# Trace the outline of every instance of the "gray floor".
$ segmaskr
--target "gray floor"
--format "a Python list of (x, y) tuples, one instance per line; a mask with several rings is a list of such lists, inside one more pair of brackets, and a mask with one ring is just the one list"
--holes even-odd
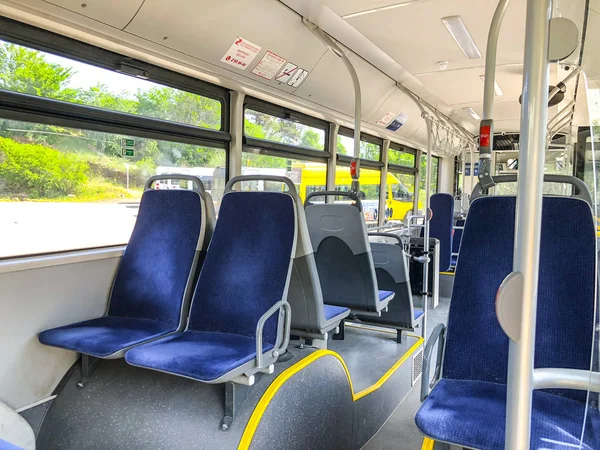
[[(412, 390), (383, 427), (362, 450), (418, 450), (422, 448), (423, 437), (415, 425), (414, 420), (414, 416), (420, 406), (420, 384), (417, 384)], [(438, 323), (447, 323), (447, 319), (450, 300), (449, 298), (440, 298), (440, 305), (436, 308), (429, 311), (427, 323), (428, 325), (427, 330), (428, 336)]]

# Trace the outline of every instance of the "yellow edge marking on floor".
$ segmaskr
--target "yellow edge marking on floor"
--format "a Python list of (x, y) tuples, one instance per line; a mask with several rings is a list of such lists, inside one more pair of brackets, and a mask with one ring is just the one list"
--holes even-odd
[(440, 272), (440, 275), (446, 275), (455, 276), (455, 272)]
[(422, 448), (421, 450), (432, 450), (434, 449), (435, 441), (429, 438), (425, 437), (423, 441)]
[(366, 396), (380, 388), (393, 374), (416, 350), (424, 341), (422, 337), (412, 336), (417, 338), (417, 342), (373, 385), (355, 394), (349, 370), (341, 356), (335, 352), (328, 350), (317, 350), (281, 373), (268, 388), (259, 401), (248, 422), (237, 450), (247, 450), (249, 447), (263, 415), (275, 395), (282, 386), (294, 375), (311, 364), (318, 359), (325, 356), (332, 356), (339, 360), (346, 374), (352, 395), (354, 401)]

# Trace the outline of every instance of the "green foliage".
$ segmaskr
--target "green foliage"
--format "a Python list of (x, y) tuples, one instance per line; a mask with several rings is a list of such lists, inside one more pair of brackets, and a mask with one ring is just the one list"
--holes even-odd
[(415, 159), (416, 159), (415, 155), (411, 153), (407, 153), (392, 149), (390, 149), (388, 153), (388, 161), (390, 164), (394, 164), (406, 167), (411, 167), (411, 168), (415, 166)]
[(0, 178), (5, 182), (4, 193), (12, 196), (17, 195), (24, 195), (31, 198), (53, 198), (77, 194), (86, 183), (89, 167), (84, 161), (74, 155), (66, 154), (42, 145), (22, 144), (10, 139), (0, 137)]
[[(431, 187), (431, 194), (437, 193), (438, 189), (439, 167), (439, 158), (432, 156), (431, 160), (432, 162)], [(425, 171), (427, 167), (427, 155), (422, 153), (420, 164), (420, 175), (421, 173), (420, 182), (420, 189), (425, 191), (426, 187), (426, 180)], [(425, 198), (424, 197), (419, 198)]]
[(340, 136), (338, 134), (337, 139), (337, 154), (343, 155), (347, 155), (348, 153), (348, 152), (342, 141)]

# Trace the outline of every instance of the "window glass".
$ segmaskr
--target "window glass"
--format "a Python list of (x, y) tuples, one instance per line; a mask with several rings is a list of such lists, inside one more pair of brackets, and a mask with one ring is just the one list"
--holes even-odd
[[(412, 214), (415, 188), (415, 175), (390, 171), (387, 177), (386, 210), (386, 218), (391, 221), (403, 221), (407, 216)], [(421, 205), (421, 199), (418, 204)]]
[(391, 164), (407, 167), (414, 168), (415, 164), (416, 157), (414, 153), (410, 152), (405, 152), (391, 148), (389, 148), (388, 153), (388, 163)]
[(95, 107), (211, 129), (221, 129), (221, 101), (157, 84), (147, 80), (105, 69), (14, 44), (0, 41), (0, 89), (91, 106)]
[[(361, 140), (360, 145), (360, 153), (359, 157), (365, 159), (376, 161), (380, 160), (381, 145), (364, 141)], [(339, 134), (337, 141), (337, 153), (341, 155), (346, 155), (354, 158), (354, 138), (345, 136)]]
[(324, 150), (325, 146), (325, 130), (284, 119), (260, 112), (248, 108), (245, 110), (244, 131), (246, 136), (294, 146), (298, 146), (318, 150)]
[[(376, 227), (379, 215), (379, 204), (380, 192), (381, 172), (377, 170), (360, 168), (360, 192), (359, 196), (363, 207), (363, 211), (368, 227)], [(345, 166), (336, 166), (335, 190), (345, 192), (350, 191), (352, 182), (350, 172), (350, 168)], [(336, 197), (335, 202), (352, 202), (346, 197)]]
[[(419, 199), (421, 200), (425, 199), (426, 193), (426, 175), (425, 171), (427, 166), (427, 157), (426, 153), (421, 155), (420, 172), (420, 192)], [(431, 185), (431, 195), (438, 192), (439, 168), (439, 157), (432, 156), (431, 160), (432, 162)]]
[[(313, 192), (326, 190), (326, 175), (327, 169), (326, 164), (322, 163), (309, 162), (296, 159), (256, 154), (248, 153), (243, 153), (242, 160), (242, 175), (268, 175), (285, 176), (291, 179), (294, 183), (298, 194), (304, 203), (307, 195)], [(260, 190), (280, 192), (287, 189), (280, 183), (261, 181), (250, 181), (242, 183), (242, 190)]]
[[(137, 216), (139, 203), (146, 180), (155, 174), (182, 173), (196, 175), (203, 179), (206, 189), (211, 192), (217, 209), (224, 189), (226, 153), (221, 149), (61, 127), (0, 119), (0, 230), (1, 236), (0, 257), (7, 257), (123, 244), (127, 243)], [(156, 189), (191, 189), (187, 182), (166, 181), (155, 184)]]

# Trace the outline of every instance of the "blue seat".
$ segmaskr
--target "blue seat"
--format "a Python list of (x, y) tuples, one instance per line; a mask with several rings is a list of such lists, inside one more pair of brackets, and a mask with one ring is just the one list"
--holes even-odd
[[(438, 239), (440, 243), (439, 266), (438, 271), (443, 272), (450, 270), (452, 260), (453, 238), (454, 208), (454, 199), (452, 195), (441, 193), (432, 195), (430, 199), (430, 207), (433, 215), (430, 221), (430, 238)], [(423, 237), (424, 230), (421, 230), (421, 237)]]
[[(498, 287), (512, 270), (514, 238), (515, 197), (488, 197), (475, 200), (471, 206), (461, 245), (461, 264), (457, 267), (449, 314), (442, 374), (443, 378), (437, 383), (417, 413), (415, 420), (418, 427), (425, 435), (435, 440), (483, 450), (504, 449), (508, 352), (508, 339), (496, 319), (495, 300)], [(595, 228), (589, 204), (579, 199), (547, 197), (543, 200), (536, 336), (535, 367), (589, 370), (593, 344), (596, 258)], [(555, 389), (534, 392), (530, 449), (535, 450), (571, 447), (578, 443), (581, 435), (587, 392)], [(596, 408), (590, 408), (586, 431), (586, 449), (600, 449), (600, 417)]]
[(0, 450), (23, 450), (22, 448), (12, 444), (0, 438)]
[(132, 347), (183, 329), (193, 286), (193, 279), (201, 250), (205, 244), (204, 240), (208, 223), (206, 202), (213, 199), (203, 198), (200, 192), (185, 190), (148, 190), (143, 195), (140, 203), (138, 216), (113, 284), (106, 316), (44, 331), (39, 334), (39, 341), (43, 344), (61, 348), (100, 358), (119, 358)]
[[(197, 284), (186, 329), (182, 332), (132, 349), (124, 357), (129, 364), (181, 376), (208, 383), (223, 383), (229, 381), (239, 381), (251, 385), (254, 381), (253, 373), (272, 365), (288, 345), (290, 324), (289, 305), (285, 302), (296, 241), (296, 217), (294, 200), (291, 194), (271, 192), (241, 192), (227, 191), (222, 200), (216, 227)], [(279, 310), (284, 308), (283, 321)]]
[(397, 330), (397, 341), (401, 343), (403, 331), (414, 331), (418, 324), (423, 311), (414, 308), (410, 279), (408, 269), (408, 262), (403, 243), (399, 235), (385, 233), (370, 233), (371, 241), (371, 248), (376, 274), (380, 295), (385, 292), (392, 292), (395, 300), (389, 304), (387, 311), (382, 311), (381, 317), (363, 316), (356, 316), (360, 322), (393, 328)]

